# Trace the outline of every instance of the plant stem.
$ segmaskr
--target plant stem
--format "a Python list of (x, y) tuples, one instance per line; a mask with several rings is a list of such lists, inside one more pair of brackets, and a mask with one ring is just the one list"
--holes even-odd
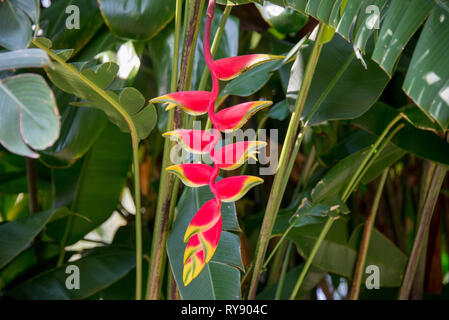
[(388, 175), (389, 167), (384, 170), (377, 188), (375, 196), (369, 216), (365, 222), (364, 229), (361, 241), (356, 264), (356, 268), (354, 273), (350, 295), (349, 300), (357, 300), (359, 296), (361, 282), (367, 254), (369, 246), (372, 230), (374, 226), (376, 216), (385, 182)]
[(336, 218), (337, 217), (333, 217), (329, 216), (318, 238), (313, 247), (311, 252), (297, 281), (290, 297), (290, 300), (294, 300), (300, 288), (309, 268), (316, 254), (327, 234), (333, 223)]
[(289, 259), (293, 245), (294, 244), (290, 241), (287, 248), (284, 259), (282, 267), (281, 273), (276, 291), (275, 296), (275, 300), (279, 300), (281, 296), (283, 287), (284, 285), (286, 272), (288, 264)]
[(380, 152), (378, 149), (379, 145), (381, 144), (385, 137), (393, 126), (401, 119), (401, 115), (397, 115), (387, 126), (379, 137), (374, 144), (367, 155), (362, 162), (348, 184), (346, 190), (343, 192), (342, 197), (343, 201), (346, 201), (349, 196), (350, 195), (360, 179), (362, 178), (361, 173), (365, 168), (367, 163), (369, 162), (371, 158), (374, 153), (379, 154)]
[[(135, 191), (136, 221), (136, 299), (140, 300), (142, 296), (142, 292), (141, 288), (142, 284), (142, 250), (141, 227), (141, 207), (140, 182), (139, 165), (138, 150), (139, 142), (137, 130), (132, 120), (132, 118), (120, 104), (96, 84), (79, 72), (74, 66), (67, 63), (50, 49), (46, 47), (36, 40), (32, 39), (31, 42), (37, 47), (45, 51), (51, 58), (64, 67), (67, 72), (79, 79), (94, 91), (113, 107), (123, 118), (127, 124), (130, 131), (132, 142)], [(61, 243), (61, 252), (58, 261), (58, 266), (63, 263), (65, 252), (65, 245), (67, 241), (73, 218), (73, 216), (70, 216), (64, 233), (64, 237)]]
[(288, 177), (291, 172), (286, 170), (290, 157), (296, 158), (296, 154), (292, 154), (293, 143), (296, 137), (296, 133), (301, 121), (301, 116), (307, 96), (313, 77), (315, 70), (323, 45), (320, 41), (324, 28), (324, 24), (320, 24), (316, 38), (305, 72), (304, 77), (292, 115), (289, 124), (277, 171), (270, 194), (259, 237), (256, 253), (253, 272), (248, 297), (251, 301), (255, 297), (265, 254), (274, 224), (280, 205), (285, 188), (282, 188), (284, 177)]
[(138, 148), (138, 144), (137, 139), (133, 139), (132, 147), (133, 153), (133, 163), (134, 175), (135, 195), (136, 219), (135, 223), (136, 233), (136, 300), (142, 300), (142, 220), (141, 205), (140, 184), (139, 159)]
[[(173, 190), (174, 179), (167, 171), (163, 170), (161, 176), (161, 182), (159, 190), (154, 226), (151, 255), (151, 264), (149, 270), (146, 295), (146, 299), (153, 300), (158, 299), (164, 273), (166, 258), (166, 242), (171, 221), (173, 217), (174, 205), (170, 211)], [(188, 0), (192, 2), (188, 6), (188, 22), (186, 23), (187, 29), (185, 33), (184, 45), (182, 55), (181, 69), (177, 87), (178, 91), (188, 90), (190, 86), (191, 81), (196, 43), (205, 0)], [(177, 111), (169, 113), (169, 119), (167, 125), (167, 130), (171, 130), (181, 125), (181, 114)], [(173, 144), (168, 138), (164, 144), (164, 149), (162, 165), (163, 169), (170, 165), (170, 151)], [(180, 28), (180, 11), (181, 1), (177, 0), (177, 6), (175, 22), (176, 24), (175, 28)], [(179, 39), (174, 39), (176, 40), (173, 60), (178, 59), (179, 49)], [(172, 80), (176, 75), (173, 69)]]
[(39, 211), (38, 198), (38, 191), (37, 180), (36, 165), (35, 160), (27, 157), (26, 161), (27, 181), (29, 197), (29, 209), (30, 213), (35, 213)]
[(408, 299), (413, 282), (420, 256), (423, 248), (423, 244), (427, 234), (434, 209), (447, 169), (441, 165), (437, 165), (431, 176), (431, 182), (429, 187), (422, 207), (422, 211), (417, 232), (415, 238), (405, 274), (398, 298), (404, 300)]

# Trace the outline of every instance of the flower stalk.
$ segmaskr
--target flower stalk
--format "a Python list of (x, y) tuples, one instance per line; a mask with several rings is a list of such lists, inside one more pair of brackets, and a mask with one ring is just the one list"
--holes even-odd
[(356, 263), (356, 268), (354, 272), (350, 294), (349, 300), (358, 300), (360, 290), (360, 286), (362, 279), (363, 272), (365, 268), (366, 257), (369, 247), (372, 231), (374, 227), (376, 217), (382, 193), (389, 171), (389, 167), (384, 170), (384, 171), (380, 179), (372, 206), (368, 217), (365, 222), (364, 227), (362, 238), (360, 244), (358, 255)]

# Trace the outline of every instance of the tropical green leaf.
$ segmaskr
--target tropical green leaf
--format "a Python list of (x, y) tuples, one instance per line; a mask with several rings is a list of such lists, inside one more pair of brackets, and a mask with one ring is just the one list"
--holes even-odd
[(391, 1), (386, 16), (379, 34), (379, 39), (373, 54), (372, 59), (378, 63), (388, 74), (392, 75), (400, 55), (404, 49), (407, 43), (420, 26), (425, 20), (431, 10), (435, 5), (435, 1), (419, 0), (400, 0), (398, 1)]
[(149, 40), (164, 28), (174, 16), (175, 4), (175, 0), (126, 0), (119, 2), (112, 0), (98, 0), (99, 6), (104, 19), (111, 32), (120, 37), (136, 40)]
[(0, 142), (6, 149), (17, 154), (37, 159), (38, 155), (31, 148), (39, 150), (45, 149), (53, 144), (58, 137), (60, 128), (59, 115), (54, 96), (51, 90), (41, 76), (33, 74), (21, 74), (4, 79), (0, 79), (0, 115)]
[(263, 1), (263, 5), (255, 4), (265, 21), (278, 31), (285, 34), (298, 32), (307, 22), (307, 16), (294, 10), (290, 8), (283, 8), (275, 4), (273, 4), (267, 1)]
[(381, 28), (374, 50), (367, 53), (367, 58), (372, 57), (390, 77), (393, 73), (400, 57), (413, 35), (424, 23), (424, 27), (419, 37), (418, 44), (414, 49), (413, 57), (404, 84), (404, 90), (414, 102), (431, 117), (437, 121), (443, 129), (447, 129), (449, 125), (449, 67), (449, 58), (446, 54), (449, 45), (445, 38), (449, 31), (449, 25), (447, 21), (449, 14), (449, 0), (432, 1), (424, 0), (399, 0), (395, 1), (377, 0), (339, 0), (333, 1), (321, 0), (277, 0), (272, 2), (312, 16), (325, 23), (335, 28), (338, 33), (353, 44), (356, 49), (356, 54), (366, 51), (369, 39), (375, 30)]
[[(349, 231), (348, 224), (341, 219), (334, 222), (334, 223), (320, 247), (313, 261), (313, 265), (326, 271), (351, 279), (353, 274), (357, 256), (357, 250), (363, 228), (357, 228), (349, 238)], [(374, 264), (379, 267), (381, 276), (380, 283), (380, 287), (395, 287), (400, 286), (407, 261), (407, 257), (389, 240), (374, 228), (370, 243), (370, 247), (367, 254), (366, 265)], [(314, 224), (298, 228), (293, 228), (286, 237), (295, 242), (297, 248), (300, 255), (307, 259), (317, 239), (324, 224)], [(281, 230), (274, 230), (275, 234), (279, 234)]]
[(449, 49), (449, 41), (446, 40), (449, 33), (449, 1), (443, 1), (433, 9), (424, 27), (414, 52), (413, 57), (404, 82), (404, 90), (426, 114), (435, 119), (442, 128), (448, 129), (449, 125), (449, 59), (447, 53)]
[[(426, 130), (420, 130), (408, 122), (404, 122), (405, 127), (403, 128), (392, 138), (391, 142), (400, 148), (420, 157), (443, 164), (449, 165), (449, 144), (442, 138), (433, 132)], [(353, 124), (373, 134), (380, 135), (390, 121), (398, 115), (400, 111), (385, 104), (378, 102), (366, 113), (357, 119), (353, 120)]]
[(55, 209), (32, 214), (26, 217), (0, 224), (0, 269), (3, 267), (26, 248), (27, 246), (45, 226), (55, 214), (59, 214), (66, 210), (66, 208)]
[(47, 68), (45, 69), (52, 82), (60, 89), (68, 93), (74, 94), (80, 98), (86, 100), (86, 102), (78, 103), (79, 106), (91, 106), (102, 110), (114, 124), (120, 127), (123, 132), (129, 132), (131, 123), (134, 127), (139, 140), (147, 137), (156, 124), (156, 112), (153, 104), (146, 104), (145, 99), (139, 91), (131, 87), (124, 88), (119, 94), (111, 90), (107, 90), (108, 87), (115, 78), (118, 71), (118, 67), (115, 63), (108, 62), (93, 68), (87, 67), (86, 63), (68, 64), (60, 58), (48, 47), (49, 43), (48, 39), (45, 40), (39, 39), (34, 43), (48, 53), (56, 62), (53, 69)]
[[(342, 119), (350, 119), (358, 117), (371, 107), (378, 99), (387, 84), (389, 80), (388, 76), (379, 68), (379, 66), (370, 60), (366, 60), (366, 67), (357, 59), (356, 54), (350, 44), (341, 37), (336, 35), (331, 42), (324, 45), (307, 98), (304, 108), (303, 116), (310, 124), (314, 124), (329, 120)], [(307, 48), (304, 53), (307, 55), (309, 50)]]
[(276, 103), (273, 107), (271, 107), (268, 113), (268, 116), (273, 119), (281, 120), (281, 121), (286, 119), (290, 114), (289, 106), (287, 100), (285, 99), (280, 102)]
[(53, 207), (68, 206), (74, 212), (82, 216), (69, 217), (57, 220), (48, 225), (46, 233), (51, 237), (59, 241), (63, 239), (68, 220), (71, 219), (67, 241), (68, 246), (74, 243), (106, 221), (116, 208), (131, 162), (131, 142), (128, 135), (121, 133), (113, 124), (108, 124), (105, 129), (82, 161), (78, 161), (76, 165), (66, 169), (54, 169), (53, 174), (53, 181), (56, 191)]
[[(71, 165), (77, 160), (84, 156), (90, 149), (105, 128), (108, 122), (107, 118), (104, 113), (99, 110), (91, 108), (75, 108), (68, 105), (70, 97), (68, 94), (63, 94), (63, 99), (59, 99), (59, 108), (63, 110), (61, 117), (61, 130), (59, 138), (51, 147), (39, 152), (41, 156), (39, 159), (49, 167), (66, 167)], [(62, 100), (66, 105), (62, 108), (61, 104)]]
[(239, 76), (226, 84), (221, 93), (221, 96), (230, 95), (234, 95), (246, 97), (256, 92), (262, 88), (268, 81), (276, 70), (280, 68), (283, 62), (281, 59), (276, 61), (271, 61), (255, 67)]
[[(60, 49), (73, 48), (75, 55), (85, 46), (89, 43), (94, 36), (101, 28), (103, 24), (103, 20), (96, 0), (59, 0), (57, 1), (52, 1), (51, 6), (47, 8), (43, 8), (41, 13), (40, 26), (44, 32), (43, 36), (52, 40), (53, 49)], [(71, 6), (75, 6), (79, 8), (79, 28), (68, 28), (67, 23), (72, 24), (76, 18), (73, 14), (77, 14)]]
[(7, 292), (7, 296), (14, 299), (41, 299), (52, 300), (85, 299), (107, 287), (119, 280), (135, 267), (135, 252), (131, 250), (126, 250), (118, 248), (104, 248), (76, 261), (70, 262), (70, 266), (76, 266), (79, 271), (79, 289), (73, 290), (68, 289), (66, 285), (67, 281), (71, 283), (70, 275), (74, 274), (73, 269), (68, 269), (66, 265), (51, 269), (36, 276), (18, 285)]
[(38, 49), (24, 49), (7, 52), (0, 53), (0, 70), (15, 69), (31, 67), (41, 67), (51, 65), (51, 63), (45, 51)]
[(182, 298), (191, 300), (204, 299), (208, 300), (215, 299), (240, 299), (240, 273), (239, 268), (243, 269), (240, 254), (240, 242), (238, 236), (228, 231), (238, 231), (239, 227), (237, 223), (236, 216), (235, 207), (233, 203), (223, 203), (221, 211), (223, 222), (223, 229), (217, 249), (212, 259), (206, 265), (198, 276), (186, 287), (183, 283), (183, 258), (186, 245), (183, 240), (185, 231), (189, 223), (196, 213), (205, 202), (213, 197), (207, 186), (199, 188), (186, 188), (181, 197), (178, 203), (177, 210), (178, 213), (172, 230), (167, 242), (167, 251), (172, 270)]
[[(23, 5), (27, 5), (25, 1), (21, 0), (12, 0), (10, 1), (1, 1), (0, 4), (0, 45), (11, 50), (23, 49), (27, 47), (30, 41), (32, 34), (32, 27), (30, 19), (22, 9), (24, 9)], [(36, 0), (29, 0), (30, 4), (37, 4)]]

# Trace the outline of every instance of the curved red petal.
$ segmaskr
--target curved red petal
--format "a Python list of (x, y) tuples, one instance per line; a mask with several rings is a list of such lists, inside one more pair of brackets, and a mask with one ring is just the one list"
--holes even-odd
[(240, 104), (224, 109), (218, 112), (215, 116), (211, 117), (211, 121), (214, 125), (216, 129), (224, 132), (228, 132), (236, 130), (240, 128), (247, 122), (250, 117), (258, 111), (262, 109), (271, 105), (273, 103), (270, 101), (254, 101)]
[(232, 144), (227, 145), (217, 150), (214, 154), (212, 158), (214, 162), (220, 169), (227, 170), (233, 170), (241, 166), (248, 158), (252, 158), (256, 160), (255, 154), (257, 154), (257, 150), (265, 147), (268, 143), (261, 141), (243, 141)]
[(221, 80), (230, 80), (236, 77), (242, 73), (258, 65), (269, 61), (276, 60), (284, 58), (285, 57), (266, 54), (251, 54), (249, 55), (244, 55), (232, 57), (225, 58), (216, 60), (213, 65), (215, 75)]
[(202, 245), (203, 250), (204, 254), (204, 258), (206, 263), (210, 261), (216, 250), (220, 238), (222, 227), (222, 219), (220, 214), (218, 221), (209, 229), (203, 232), (198, 233), (198, 236)]
[(166, 110), (170, 109), (173, 107), (178, 106), (182, 109), (187, 113), (194, 116), (199, 115), (205, 114), (208, 110), (209, 102), (212, 97), (211, 93), (207, 91), (183, 91), (179, 92), (171, 93), (158, 97), (154, 98), (149, 101), (152, 103), (168, 103), (168, 106)]
[(233, 202), (238, 200), (244, 196), (253, 186), (263, 183), (263, 179), (259, 178), (259, 177), (243, 175), (244, 176), (236, 176), (222, 179), (216, 183), (216, 189), (218, 194), (221, 201), (226, 202)]
[(174, 165), (166, 168), (166, 170), (178, 176), (184, 184), (190, 187), (198, 187), (208, 185), (210, 176), (213, 172), (213, 168), (208, 165), (204, 164), (180, 164)]
[(209, 153), (215, 146), (218, 142), (220, 138), (220, 134), (218, 130), (215, 130), (211, 132), (207, 131), (190, 129), (179, 129), (167, 132), (162, 135), (165, 136), (173, 137), (180, 143), (183, 148), (192, 153), (199, 154), (205, 154)]
[(211, 199), (204, 204), (198, 211), (191, 221), (186, 231), (184, 238), (184, 242), (190, 239), (190, 237), (199, 232), (202, 232), (207, 230), (214, 226), (221, 217), (220, 211), (221, 207), (221, 203), (216, 201), (215, 199)]

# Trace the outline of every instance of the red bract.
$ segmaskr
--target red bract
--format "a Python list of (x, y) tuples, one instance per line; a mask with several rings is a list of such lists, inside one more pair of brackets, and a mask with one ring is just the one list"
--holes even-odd
[(206, 91), (186, 91), (184, 92), (177, 92), (168, 94), (154, 98), (149, 101), (152, 103), (166, 103), (169, 105), (165, 108), (168, 110), (178, 106), (182, 109), (187, 113), (194, 116), (199, 115), (205, 114), (207, 112), (209, 103), (212, 97), (210, 92)]
[(199, 154), (206, 154), (210, 153), (220, 139), (220, 133), (215, 129), (212, 133), (207, 131), (200, 130), (186, 129), (178, 129), (176, 130), (170, 131), (163, 134), (163, 136), (175, 138), (181, 145), (184, 149), (192, 153)]
[(190, 187), (198, 187), (208, 185), (211, 176), (213, 171), (213, 168), (205, 164), (182, 164), (178, 165), (174, 165), (166, 168), (166, 170), (177, 175), (182, 181), (186, 185)]
[(210, 71), (212, 80), (212, 91), (194, 91), (171, 93), (152, 99), (153, 103), (168, 103), (168, 109), (178, 106), (187, 113), (193, 115), (200, 115), (207, 112), (213, 126), (212, 132), (187, 129), (179, 129), (165, 133), (164, 136), (169, 136), (175, 138), (183, 148), (190, 152), (200, 154), (209, 154), (214, 163), (213, 167), (203, 164), (184, 164), (169, 166), (167, 170), (177, 175), (186, 186), (195, 187), (208, 185), (213, 194), (214, 198), (208, 201), (200, 208), (191, 221), (185, 233), (184, 240), (187, 244), (184, 255), (183, 281), (186, 286), (199, 274), (205, 265), (213, 256), (219, 241), (222, 227), (221, 206), (222, 202), (231, 202), (239, 200), (250, 188), (263, 182), (261, 178), (250, 176), (239, 176), (226, 178), (216, 182), (220, 169), (229, 170), (236, 169), (249, 158), (257, 160), (256, 155), (259, 149), (266, 146), (266, 142), (254, 141), (243, 141), (227, 145), (215, 150), (215, 146), (221, 138), (220, 131), (225, 132), (232, 131), (242, 127), (255, 112), (271, 105), (272, 101), (256, 101), (239, 104), (214, 113), (215, 106), (219, 93), (219, 80), (230, 80), (255, 66), (265, 62), (282, 58), (282, 57), (264, 54), (256, 54), (213, 60), (210, 50), (210, 32), (212, 19), (214, 14), (215, 0), (209, 0), (203, 40), (205, 61)]
[(257, 161), (256, 155), (258, 152), (257, 150), (262, 148), (266, 146), (266, 142), (256, 141), (243, 141), (227, 145), (217, 150), (212, 157), (212, 159), (217, 166), (221, 169), (226, 170), (233, 170), (239, 168), (249, 157)]
[(280, 59), (284, 58), (282, 56), (278, 56), (266, 54), (251, 54), (242, 56), (230, 57), (221, 59), (214, 61), (214, 68), (215, 74), (219, 80), (229, 80), (233, 79), (244, 72), (256, 66), (266, 62)]
[(238, 176), (226, 178), (221, 180), (216, 183), (216, 188), (219, 198), (223, 202), (233, 202), (238, 200), (244, 196), (253, 186), (263, 183), (263, 179), (253, 176), (248, 176), (244, 175), (242, 176)]
[(230, 132), (236, 130), (240, 128), (247, 122), (250, 117), (258, 111), (273, 104), (271, 101), (254, 101), (240, 104), (227, 108), (218, 112), (215, 116), (211, 117), (211, 122), (214, 124), (215, 128), (223, 132)]

